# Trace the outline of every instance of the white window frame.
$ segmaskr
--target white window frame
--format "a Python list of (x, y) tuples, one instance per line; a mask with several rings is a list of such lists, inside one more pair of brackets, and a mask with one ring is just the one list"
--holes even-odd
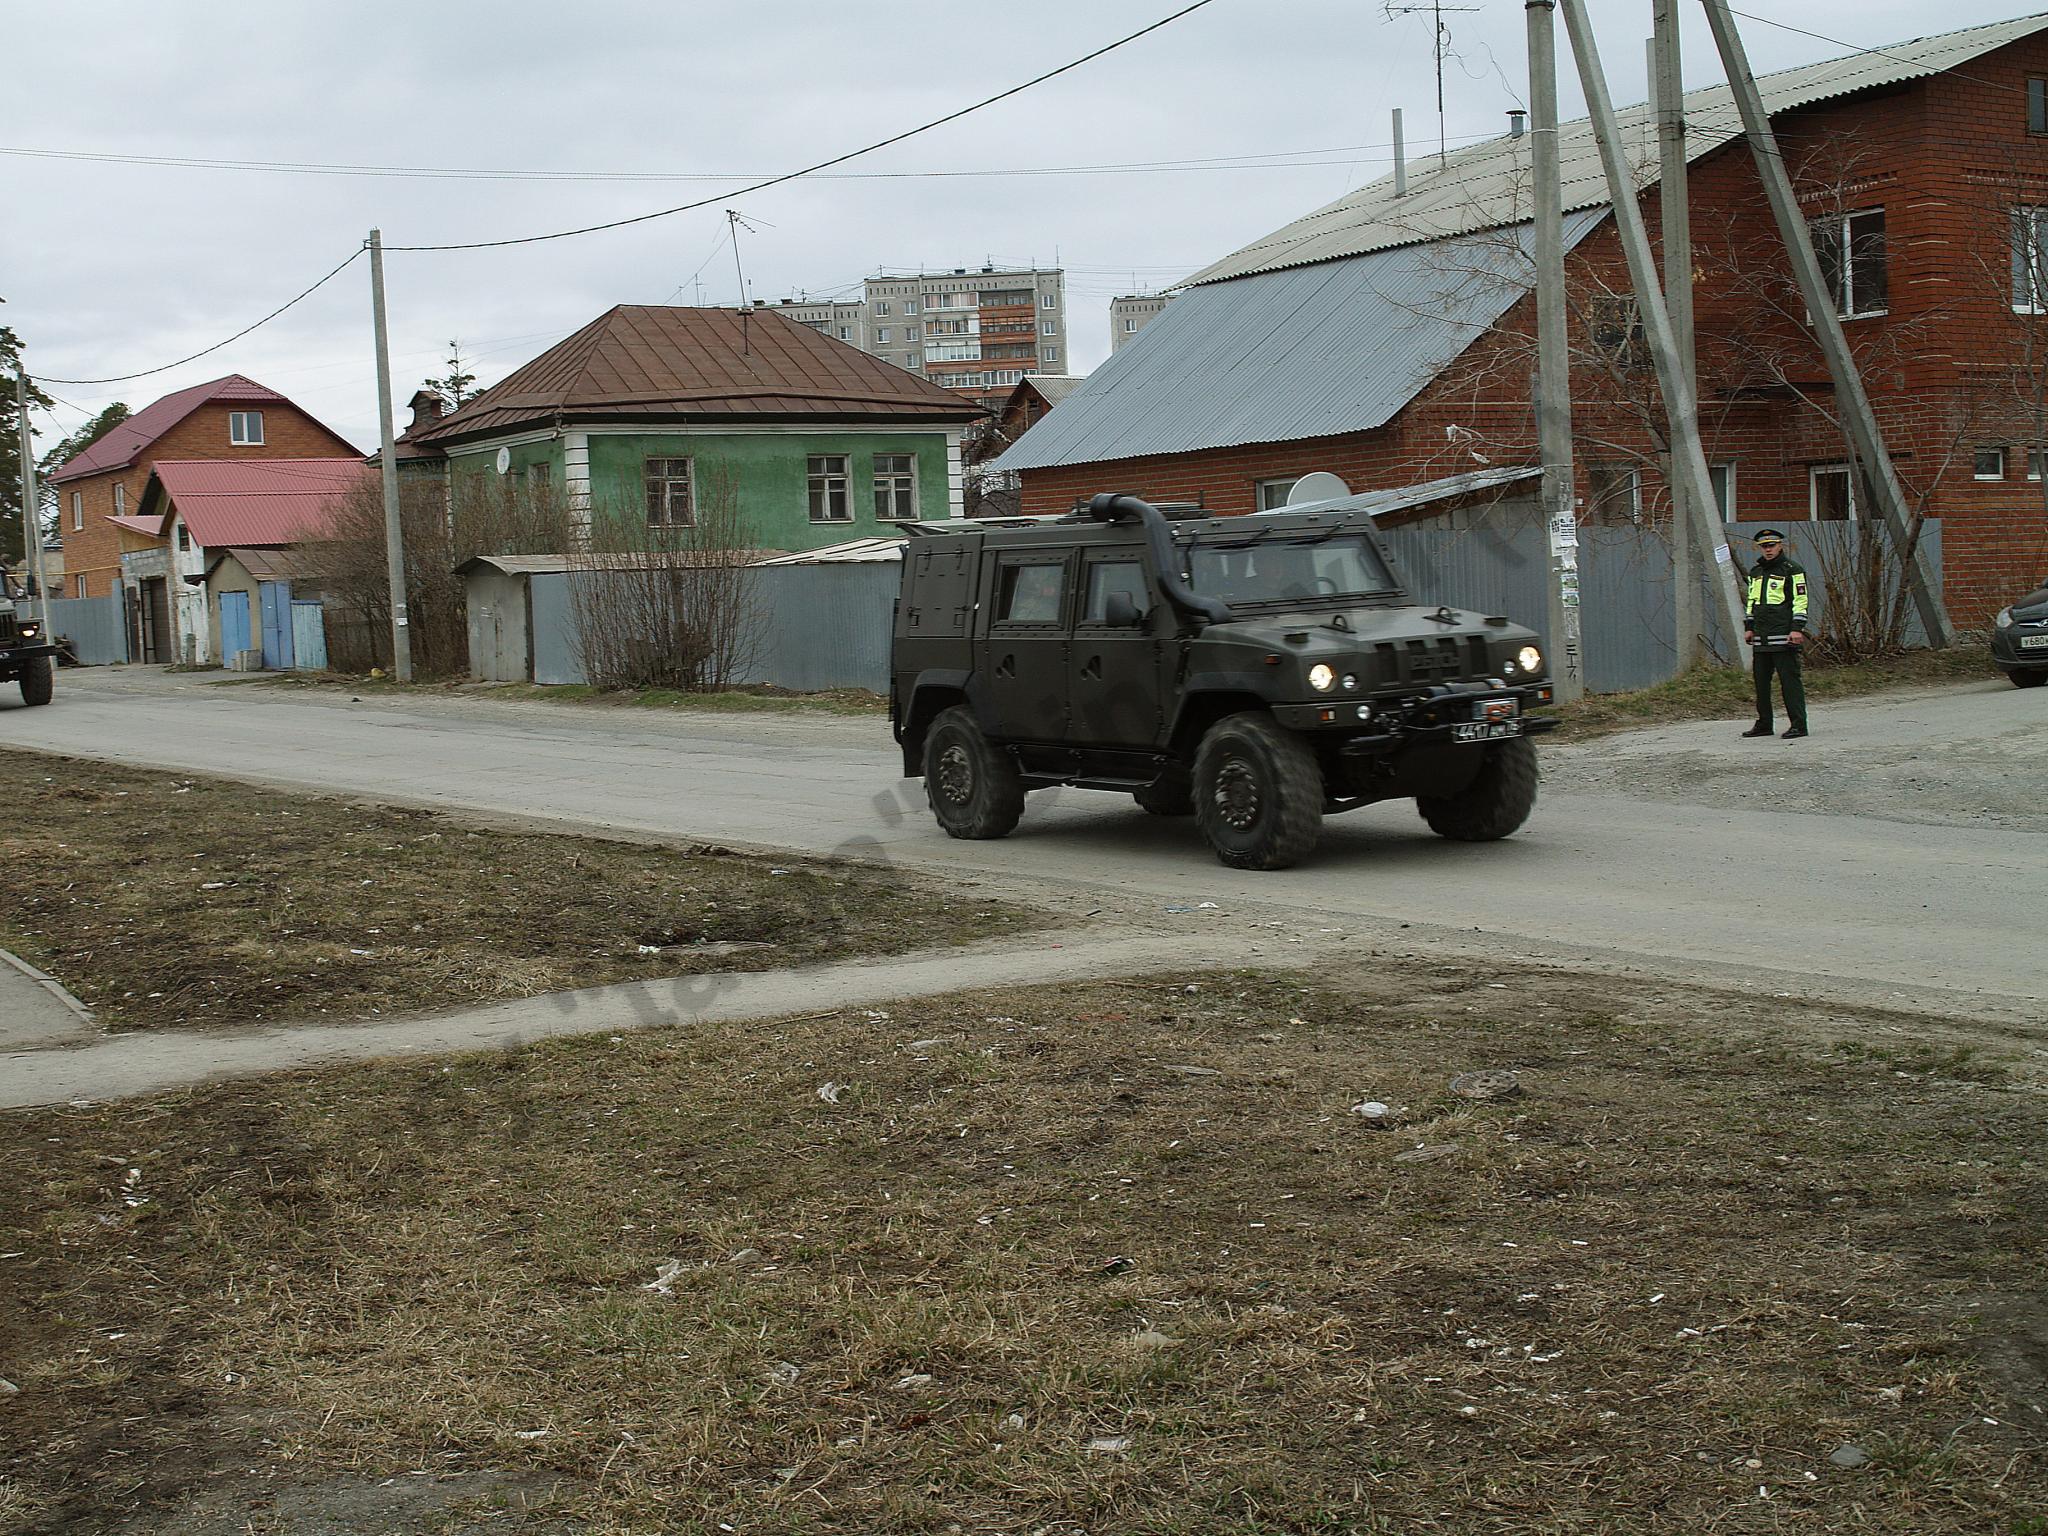
[[(650, 455), (643, 458), (642, 473), (644, 498), (647, 502), (647, 525), (649, 529), (695, 527), (695, 477), (693, 456)], [(681, 519), (676, 516), (675, 495), (678, 481), (681, 485), (683, 504)], [(680, 476), (674, 470), (678, 463), (683, 467)], [(657, 497), (661, 517), (657, 521)], [(655, 465), (663, 466), (658, 472)]]
[(88, 578), (84, 573), (74, 575), (75, 597), (83, 600), (87, 595), (87, 584)]
[(1134, 333), (1138, 327), (1138, 323), (1135, 317), (1127, 316), (1123, 318), (1123, 329), (1126, 334)]
[[(1627, 515), (1626, 526), (1640, 526), (1643, 519), (1643, 477), (1640, 465), (1618, 461), (1607, 461), (1596, 467), (1611, 469), (1618, 476), (1626, 476), (1627, 498), (1625, 509)], [(1587, 513), (1596, 520), (1605, 515), (1596, 493), (1588, 495)]]
[[(874, 453), (871, 466), (877, 522), (895, 522), (917, 520), (921, 517), (918, 478), (918, 456), (913, 452)], [(885, 461), (902, 461), (903, 469), (883, 469)], [(907, 498), (907, 510), (902, 510)], [(898, 504), (892, 509), (890, 502)]]
[(875, 302), (874, 311), (877, 317), (888, 317), (892, 311), (890, 301), (883, 300)]
[(113, 502), (115, 516), (125, 515), (125, 485), (117, 481), (113, 487)]
[(840, 524), (854, 521), (850, 500), (849, 479), (850, 455), (844, 454), (807, 455), (807, 504), (810, 521), (815, 524)]
[(1821, 521), (1818, 514), (1818, 482), (1823, 475), (1841, 474), (1845, 478), (1847, 494), (1848, 521), (1852, 523), (1860, 521), (1860, 512), (1856, 492), (1856, 479), (1851, 464), (1838, 462), (1825, 464), (1817, 464), (1809, 466), (1809, 521)]
[(1736, 520), (1738, 469), (1736, 461), (1725, 461), (1709, 465), (1710, 487), (1717, 472), (1722, 478), (1722, 488), (1717, 499), (1717, 508), (1722, 522), (1732, 522)]
[(231, 445), (244, 446), (263, 446), (266, 442), (264, 432), (263, 415), (262, 411), (237, 411), (229, 413), (229, 435)]
[(1055, 366), (1059, 361), (1059, 351), (1057, 347), (1041, 348), (1040, 358), (1043, 363)]
[(2038, 482), (2042, 477), (2043, 450), (2039, 448), (2031, 448), (2026, 451), (2026, 479), (2031, 482)]
[(1040, 297), (1040, 307), (1046, 309), (1052, 309), (1057, 307), (1057, 295), (1051, 292), (1041, 292)]
[(1254, 484), (1254, 498), (1255, 510), (1262, 511), (1272, 510), (1286, 505), (1288, 496), (1299, 480), (1299, 476), (1258, 480)]
[[(1838, 318), (1857, 319), (1880, 317), (1889, 313), (1890, 267), (1890, 238), (1889, 223), (1884, 206), (1847, 210), (1839, 214), (1830, 214), (1812, 222), (1811, 231), (1829, 229), (1839, 242), (1840, 284), (1833, 294)], [(1855, 290), (1854, 236), (1853, 227), (1856, 220), (1874, 217), (1885, 221), (1883, 262), (1884, 268), (1885, 303), (1875, 308), (1860, 308)]]
[(881, 346), (891, 345), (891, 327), (878, 327), (876, 338), (876, 345)]
[(82, 498), (82, 493), (74, 490), (71, 494), (72, 530), (82, 532), (84, 521)]
[(2012, 208), (2009, 223), (2013, 288), (2012, 307), (2016, 313), (2033, 314), (2048, 313), (2048, 245), (2048, 205), (2022, 205)]
[[(1979, 482), (2002, 482), (2006, 479), (2007, 463), (2007, 451), (2003, 446), (1981, 445), (1973, 449), (1972, 479)], [(1985, 458), (1994, 456), (1996, 461), (1996, 473), (1986, 473), (1984, 467)]]

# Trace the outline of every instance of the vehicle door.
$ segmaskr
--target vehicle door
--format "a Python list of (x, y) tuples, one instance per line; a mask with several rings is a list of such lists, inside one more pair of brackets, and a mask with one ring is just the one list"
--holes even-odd
[(1065, 736), (1068, 703), (1066, 682), (1073, 559), (1071, 550), (1022, 549), (1000, 554), (990, 564), (990, 588), (983, 608), (987, 616), (978, 676), (984, 686), (998, 737), (1019, 741), (1059, 741)]
[[(1156, 744), (1163, 732), (1162, 694), (1170, 681), (1165, 672), (1171, 664), (1172, 646), (1158, 635), (1161, 620), (1167, 618), (1147, 574), (1143, 550), (1135, 546), (1085, 551), (1078, 580), (1072, 661), (1069, 673), (1070, 739), (1077, 745), (1142, 748)], [(1144, 617), (1138, 626), (1110, 624), (1108, 611), (1112, 594), (1126, 595)]]

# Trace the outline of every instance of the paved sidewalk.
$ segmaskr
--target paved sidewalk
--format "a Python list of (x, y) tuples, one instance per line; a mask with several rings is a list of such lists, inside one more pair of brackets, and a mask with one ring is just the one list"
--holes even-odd
[(99, 1030), (88, 1010), (51, 978), (10, 953), (0, 949), (0, 1050), (16, 1051), (29, 1047), (68, 1043), (98, 1036)]
[(1184, 935), (1096, 931), (1037, 935), (1029, 940), (772, 972), (690, 976), (560, 993), (438, 1015), (355, 1024), (312, 1024), (233, 1031), (130, 1032), (68, 1047), (23, 1050), (15, 1040), (0, 1058), (0, 1109), (126, 1098), (281, 1070), (372, 1058), (507, 1048), (542, 1039), (696, 1024), (704, 1021), (814, 1014), (957, 990), (1036, 984), (1155, 971), (1200, 970), (1271, 960), (1273, 936), (1205, 934), (1197, 945)]

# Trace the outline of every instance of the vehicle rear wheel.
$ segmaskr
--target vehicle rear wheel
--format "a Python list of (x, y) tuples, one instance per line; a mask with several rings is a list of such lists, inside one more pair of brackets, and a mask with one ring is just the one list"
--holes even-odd
[(1536, 803), (1539, 772), (1534, 742), (1526, 737), (1505, 741), (1486, 749), (1486, 757), (1470, 784), (1458, 793), (1440, 798), (1417, 797), (1418, 811), (1434, 832), (1453, 840), (1472, 842), (1499, 840), (1516, 831), (1527, 819)]
[(24, 704), (30, 706), (46, 705), (52, 701), (54, 685), (54, 658), (45, 655), (29, 660), (20, 678), (20, 688)]
[(1275, 870), (1293, 866), (1311, 851), (1319, 835), (1324, 803), (1323, 772), (1305, 741), (1262, 714), (1248, 712), (1227, 717), (1209, 730), (1198, 748), (1193, 775), (1194, 811), (1200, 828), (1222, 864), (1238, 869)]
[(2015, 687), (2028, 688), (2042, 686), (2044, 682), (2048, 682), (2048, 670), (2028, 670), (2014, 669), (2007, 673)]
[(1133, 797), (1138, 806), (1151, 815), (1163, 817), (1185, 817), (1193, 814), (1195, 809), (1191, 779), (1185, 770), (1172, 770), (1152, 783), (1134, 792)]
[(1024, 792), (1016, 763), (1009, 753), (989, 742), (966, 707), (956, 706), (941, 713), (932, 723), (925, 740), (923, 765), (927, 800), (941, 828), (954, 838), (980, 840), (1001, 838), (1015, 828), (1024, 808)]

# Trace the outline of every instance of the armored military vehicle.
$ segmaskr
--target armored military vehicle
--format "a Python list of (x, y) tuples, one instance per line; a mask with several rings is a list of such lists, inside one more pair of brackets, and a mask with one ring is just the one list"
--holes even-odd
[(910, 525), (894, 631), (890, 708), (906, 776), (922, 776), (938, 824), (954, 838), (999, 838), (1015, 828), (1028, 790), (1062, 784), (1125, 792), (1156, 816), (1192, 815), (1223, 864), (1262, 871), (1293, 866), (1313, 849), (1325, 814), (1412, 796), (1429, 826), (1446, 838), (1486, 842), (1515, 832), (1534, 808), (1538, 770), (1532, 736), (1556, 723), (1529, 711), (1552, 700), (1536, 634), (1504, 618), (1415, 603), (1366, 512), (1306, 507), (1224, 519), (1112, 493), (1062, 517)]
[(0, 572), (0, 683), (18, 682), (25, 705), (42, 705), (52, 702), (56, 647), (47, 641), (37, 620), (18, 616), (16, 605), (17, 592), (12, 574)]

